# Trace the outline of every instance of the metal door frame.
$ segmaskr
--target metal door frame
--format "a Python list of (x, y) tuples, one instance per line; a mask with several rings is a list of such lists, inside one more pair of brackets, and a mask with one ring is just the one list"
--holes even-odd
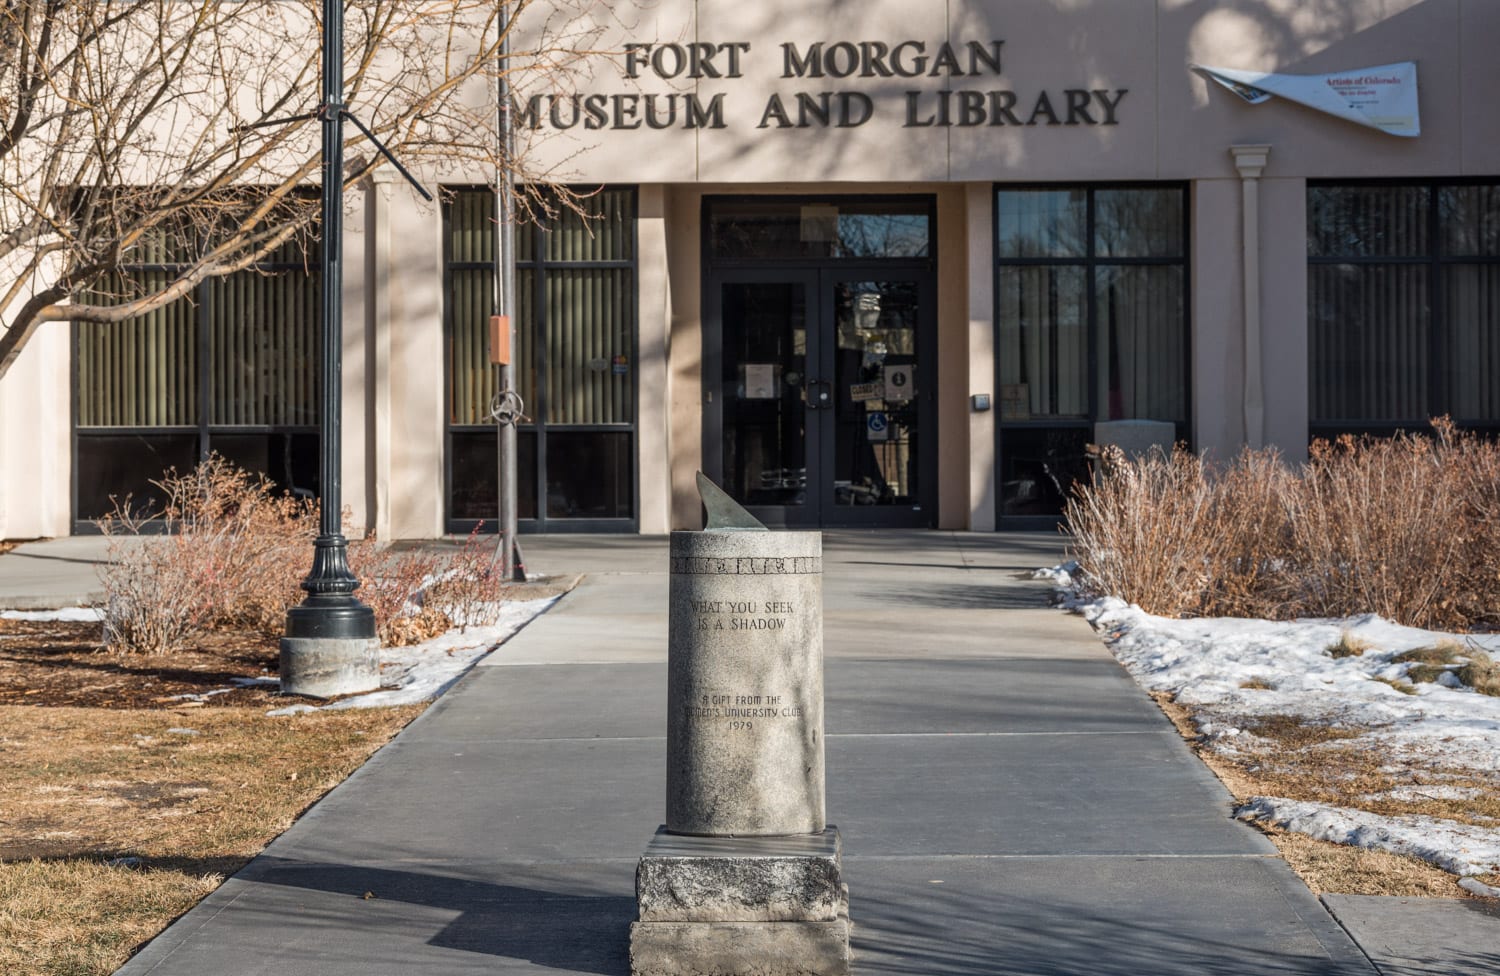
[(705, 267), (703, 290), (703, 362), (701, 380), (703, 471), (718, 484), (723, 484), (723, 374), (724, 362), (722, 289), (726, 283), (800, 283), (807, 291), (808, 367), (810, 383), (815, 356), (818, 374), (832, 375), (836, 340), (833, 334), (833, 285), (839, 281), (915, 281), (918, 305), (916, 378), (918, 415), (918, 492), (914, 506), (838, 506), (833, 503), (833, 473), (836, 437), (832, 404), (806, 421), (809, 503), (804, 506), (746, 506), (750, 512), (770, 527), (935, 527), (937, 510), (936, 309), (936, 273), (933, 267), (899, 260), (886, 263), (828, 261), (791, 266), (784, 262), (767, 262), (765, 266)]

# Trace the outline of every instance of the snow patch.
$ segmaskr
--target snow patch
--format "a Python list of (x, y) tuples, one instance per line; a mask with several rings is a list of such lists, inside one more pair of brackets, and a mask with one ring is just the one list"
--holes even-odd
[(464, 630), (454, 629), (428, 641), (406, 647), (380, 649), (381, 690), (347, 698), (321, 706), (302, 704), (271, 710), (266, 714), (274, 716), (298, 714), (306, 711), (382, 707), (420, 703), (438, 697), (473, 666), (558, 600), (558, 596), (535, 600), (506, 602), (501, 606), (497, 623), (485, 626), (471, 626)]
[[(1324, 723), (1359, 732), (1356, 737), (1338, 742), (1393, 759), (1392, 770), (1404, 770), (1400, 762), (1453, 767), (1485, 778), (1500, 769), (1500, 698), (1481, 695), (1451, 677), (1432, 683), (1410, 683), (1411, 663), (1393, 660), (1403, 652), (1452, 640), (1472, 656), (1500, 653), (1500, 634), (1449, 634), (1402, 626), (1370, 613), (1347, 618), (1283, 621), (1229, 618), (1174, 619), (1154, 616), (1113, 596), (1072, 603), (1141, 686), (1193, 707), (1207, 747), (1231, 755), (1264, 752), (1266, 743), (1243, 729), (1259, 717), (1290, 716), (1309, 724)], [(1334, 841), (1414, 854), (1458, 874), (1469, 875), (1500, 870), (1500, 830), (1425, 817), (1383, 817), (1355, 810), (1273, 798), (1260, 798), (1240, 811), (1245, 818), (1271, 820), (1286, 828)], [(1433, 798), (1462, 800), (1477, 794), (1466, 787), (1413, 786), (1392, 792), (1391, 799), (1412, 802)], [(1327, 650), (1346, 636), (1368, 648), (1361, 654), (1335, 658)]]
[(1236, 811), (1237, 818), (1260, 821), (1335, 843), (1414, 856), (1460, 876), (1482, 875), (1500, 871), (1500, 830), (1472, 826), (1423, 816), (1410, 815), (1383, 817), (1357, 810), (1273, 797), (1255, 797)]
[(73, 607), (53, 610), (39, 610), (35, 611), (13, 610), (0, 611), (0, 619), (6, 619), (22, 621), (89, 622), (99, 622), (103, 620), (104, 613), (102, 608), (88, 607)]

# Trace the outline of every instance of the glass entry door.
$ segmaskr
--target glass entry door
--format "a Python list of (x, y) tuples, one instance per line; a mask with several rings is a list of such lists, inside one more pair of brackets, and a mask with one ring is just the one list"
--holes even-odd
[(882, 269), (842, 267), (817, 271), (722, 271), (708, 281), (705, 387), (705, 466), (712, 477), (766, 524), (776, 526), (926, 526), (934, 523), (931, 361), (933, 306), (929, 276)]
[(722, 363), (717, 382), (705, 375), (707, 405), (720, 419), (721, 436), (708, 442), (722, 446), (717, 458), (721, 470), (716, 480), (739, 502), (755, 512), (774, 511), (773, 519), (789, 524), (817, 524), (816, 492), (809, 496), (809, 461), (817, 462), (821, 426), (809, 420), (819, 406), (808, 402), (809, 392), (818, 393), (808, 374), (810, 333), (816, 336), (819, 310), (815, 298), (815, 276), (788, 274), (748, 280), (725, 280), (718, 283), (718, 304), (722, 343)]

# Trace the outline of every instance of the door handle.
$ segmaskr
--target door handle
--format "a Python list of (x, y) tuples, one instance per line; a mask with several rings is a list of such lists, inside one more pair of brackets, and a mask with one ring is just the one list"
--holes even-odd
[(808, 381), (807, 387), (808, 391), (808, 409), (829, 409), (833, 407), (832, 386), (831, 381), (821, 380)]

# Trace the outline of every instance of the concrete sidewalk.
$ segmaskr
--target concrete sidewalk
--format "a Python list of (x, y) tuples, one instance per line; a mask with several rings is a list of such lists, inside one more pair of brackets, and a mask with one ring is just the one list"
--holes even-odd
[(69, 537), (27, 542), (0, 556), (0, 610), (49, 610), (73, 607), (95, 606), (103, 602), (103, 590), (97, 571), (107, 560), (110, 539), (98, 535)]
[[(824, 557), (828, 816), (843, 831), (857, 974), (1373, 974), (1500, 973), (1500, 922), (1471, 903), (1345, 898), (1338, 915), (1382, 966), (1378, 967), (1253, 829), (1229, 819), (1230, 798), (1080, 619), (1045, 607), (1047, 587), (1019, 576), (1060, 558), (1056, 536), (914, 532), (826, 532)], [(635, 862), (664, 813), (667, 549), (664, 539), (547, 536), (524, 540), (531, 571), (588, 573), (581, 585), (487, 660), (254, 861), (134, 958), (120, 976), (626, 973)], [(0, 558), (0, 604), (4, 593), (9, 554)]]

